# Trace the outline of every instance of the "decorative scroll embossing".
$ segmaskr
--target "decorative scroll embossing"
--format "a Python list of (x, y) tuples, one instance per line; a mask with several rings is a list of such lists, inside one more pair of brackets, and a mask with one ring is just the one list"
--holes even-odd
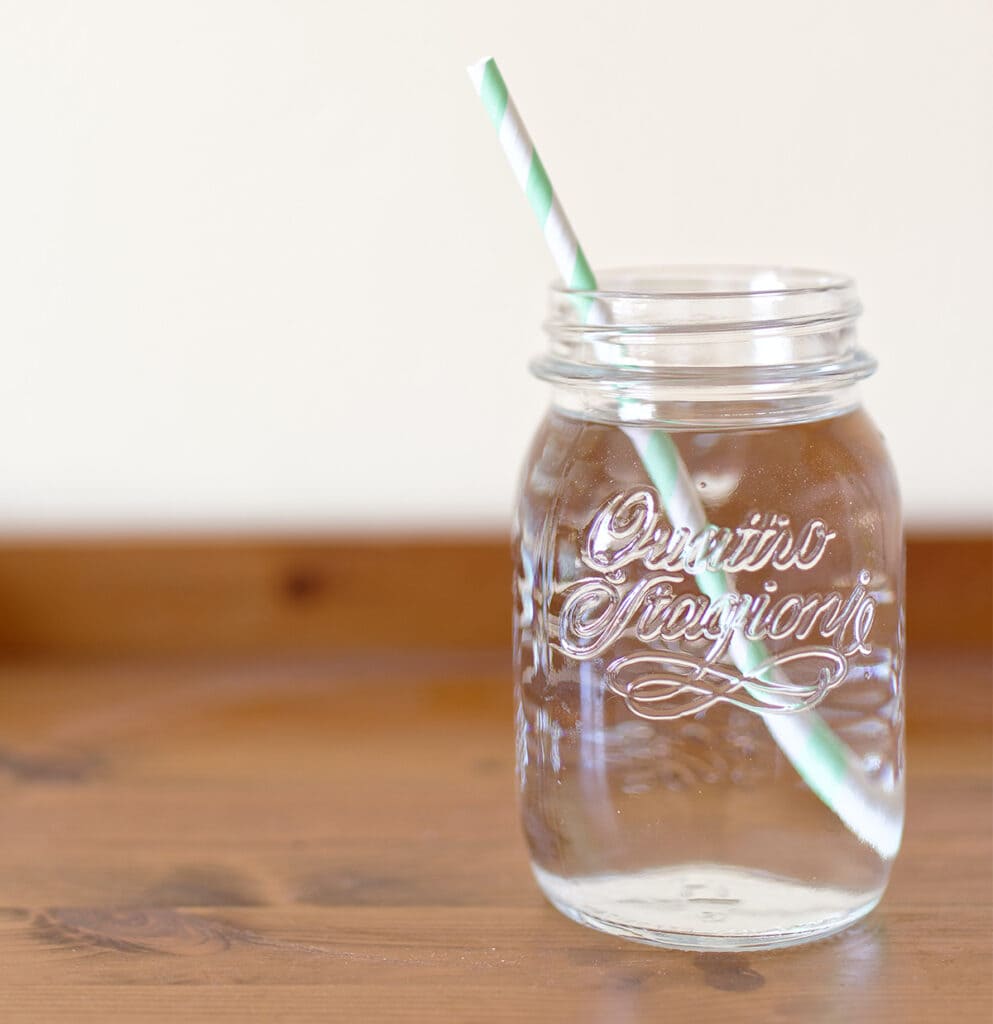
[[(645, 719), (668, 720), (703, 711), (717, 703), (724, 702), (746, 710), (768, 713), (787, 714), (813, 707), (832, 689), (844, 680), (848, 669), (848, 659), (827, 647), (810, 647), (797, 649), (768, 659), (747, 675), (739, 675), (687, 655), (666, 653), (634, 655), (618, 658), (608, 666), (606, 680), (608, 688), (622, 698), (633, 713)], [(797, 665), (814, 673), (811, 679), (802, 682)], [(788, 678), (778, 671), (790, 665)]]
[[(571, 659), (585, 661), (602, 657), (622, 638), (635, 638), (650, 651), (615, 659), (608, 668), (607, 685), (641, 718), (668, 719), (694, 714), (722, 702), (763, 714), (790, 714), (813, 707), (846, 678), (850, 658), (872, 651), (868, 641), (877, 606), (869, 590), (871, 573), (863, 568), (848, 592), (780, 593), (776, 579), (767, 579), (755, 593), (725, 585), (686, 589), (687, 579), (715, 574), (808, 571), (820, 562), (836, 533), (816, 517), (794, 531), (789, 515), (753, 512), (734, 528), (709, 525), (696, 533), (669, 525), (654, 489), (641, 487), (611, 497), (592, 518), (581, 544), (580, 560), (592, 573), (573, 582), (564, 590), (553, 646)], [(725, 663), (734, 643), (799, 642), (740, 675)], [(680, 641), (694, 645), (691, 653), (670, 651)]]

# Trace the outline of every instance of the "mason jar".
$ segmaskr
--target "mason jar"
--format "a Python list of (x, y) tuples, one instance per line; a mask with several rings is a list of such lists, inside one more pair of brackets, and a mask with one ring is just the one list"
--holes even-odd
[(827, 936), (869, 913), (884, 891), (902, 833), (904, 776), (902, 687), (904, 555), (898, 489), (881, 435), (859, 403), (856, 385), (876, 368), (855, 338), (859, 304), (853, 281), (831, 273), (787, 268), (675, 267), (604, 274), (595, 292), (552, 289), (547, 350), (532, 367), (552, 388), (552, 402), (524, 466), (514, 532), (517, 758), (522, 818), (536, 880), (550, 901), (569, 917), (604, 931), (661, 946), (709, 950), (745, 950), (788, 945)]

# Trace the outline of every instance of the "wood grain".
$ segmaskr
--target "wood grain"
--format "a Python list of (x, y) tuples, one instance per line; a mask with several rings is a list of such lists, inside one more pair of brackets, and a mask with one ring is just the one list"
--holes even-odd
[[(471, 651), (498, 649), (510, 643), (510, 543), (502, 538), (416, 540), (341, 538), (205, 538), (60, 541), (7, 544), (0, 549), (0, 658), (184, 655), (234, 656), (374, 649)], [(908, 545), (908, 633), (911, 646), (989, 647), (993, 630), (993, 544), (989, 537), (912, 537)]]
[(529, 875), (514, 804), (508, 648), (509, 552), (502, 540), (405, 541), (246, 538), (35, 543), (0, 548), (0, 997), (1, 1021), (540, 1021), (848, 1022), (989, 1021), (993, 1012), (989, 646), (991, 546), (987, 538), (919, 538), (909, 544), (908, 758), (910, 769), (908, 834), (887, 898), (868, 919), (836, 938), (809, 947), (776, 953), (703, 957), (645, 949), (574, 926), (544, 904)]
[(277, 1021), (637, 1022), (641, 1021), (746, 1022), (989, 1022), (993, 1008), (989, 661), (985, 654), (943, 651), (913, 655), (908, 664), (909, 826), (890, 889), (878, 910), (841, 936), (812, 946), (765, 954), (707, 956), (647, 949), (580, 928), (545, 905), (531, 879), (515, 816), (509, 669), (505, 653), (343, 655), (320, 659), (5, 666), (0, 680), (0, 1021), (18, 1022)]
[(993, 640), (993, 539), (988, 535), (945, 535), (911, 535), (907, 545), (907, 614), (908, 636), (912, 642), (931, 647), (971, 647), (988, 650)]
[[(59, 656), (195, 654), (220, 655), (330, 651), (388, 646), (411, 650), (477, 650), (509, 645), (510, 571), (509, 542), (327, 539), (206, 538), (186, 540), (57, 541), (8, 546), (0, 552), (0, 652), (10, 656)], [(472, 600), (451, 601), (451, 595), (472, 591)]]

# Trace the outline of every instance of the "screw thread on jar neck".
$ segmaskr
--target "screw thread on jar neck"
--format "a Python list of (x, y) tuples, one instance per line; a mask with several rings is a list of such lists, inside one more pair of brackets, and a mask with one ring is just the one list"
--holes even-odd
[[(536, 375), (555, 384), (555, 403), (564, 412), (599, 419), (688, 427), (799, 422), (839, 414), (857, 405), (854, 385), (875, 370), (875, 361), (857, 346), (855, 323), (861, 310), (853, 281), (824, 271), (763, 267), (668, 267), (600, 273), (598, 291), (581, 293), (561, 287), (552, 288), (548, 350), (531, 365)], [(592, 323), (581, 320), (579, 310), (591, 305), (576, 298), (590, 298), (599, 314)]]

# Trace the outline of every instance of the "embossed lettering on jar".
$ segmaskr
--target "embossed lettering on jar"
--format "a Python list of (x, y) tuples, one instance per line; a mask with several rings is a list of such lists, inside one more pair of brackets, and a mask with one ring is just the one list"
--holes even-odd
[(768, 268), (669, 268), (602, 276), (600, 293), (553, 290), (549, 349), (533, 366), (553, 387), (553, 401), (525, 464), (516, 524), (515, 651), (521, 808), (536, 879), (556, 907), (585, 924), (654, 944), (703, 949), (749, 949), (791, 944), (832, 934), (871, 910), (883, 894), (903, 822), (903, 549), (897, 485), (879, 433), (858, 401), (856, 386), (876, 365), (856, 344), (857, 297), (851, 280), (821, 272)]

